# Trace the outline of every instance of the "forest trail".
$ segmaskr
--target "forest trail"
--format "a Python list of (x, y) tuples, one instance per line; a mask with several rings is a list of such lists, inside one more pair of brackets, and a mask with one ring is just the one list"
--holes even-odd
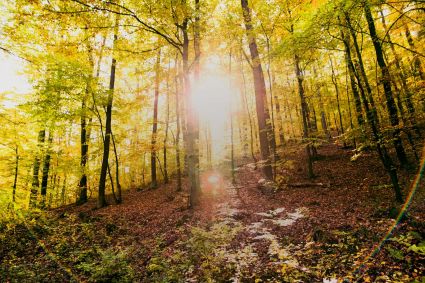
[(221, 177), (227, 175), (216, 171), (210, 172), (206, 172), (201, 176), (204, 189), (215, 189), (218, 194), (225, 195), (223, 203), (216, 203), (216, 218), (215, 225), (221, 226), (225, 225), (237, 231), (237, 238), (232, 244), (224, 248), (220, 247), (221, 253), (226, 255), (227, 263), (235, 265), (235, 272), (232, 277), (233, 282), (238, 282), (243, 276), (243, 272), (254, 274), (261, 271), (266, 266), (273, 268), (281, 268), (278, 266), (287, 265), (291, 268), (296, 268), (306, 272), (308, 269), (301, 266), (293, 256), (290, 249), (290, 245), (283, 247), (282, 243), (283, 238), (273, 233), (281, 227), (288, 227), (295, 224), (297, 220), (306, 216), (308, 209), (304, 207), (299, 207), (293, 212), (287, 211), (285, 207), (279, 207), (272, 210), (250, 213), (248, 212), (248, 208), (239, 191), (245, 188), (254, 189), (258, 182), (255, 166), (252, 162), (239, 167), (237, 171), (242, 172), (248, 182), (243, 186), (233, 185), (229, 177)]
[[(81, 274), (79, 254), (98, 254), (100, 249), (107, 251), (99, 255), (106, 258), (106, 262), (100, 264), (108, 266), (111, 254), (119, 256), (124, 252), (134, 282), (174, 282), (178, 279), (187, 282), (198, 282), (211, 277), (218, 281), (250, 282), (257, 278), (274, 282), (330, 282), (335, 278), (352, 278), (354, 270), (366, 259), (375, 274), (384, 274), (389, 265), (396, 270), (404, 269), (385, 250), (373, 258), (367, 258), (375, 246), (395, 222), (390, 216), (393, 193), (387, 186), (388, 180), (375, 154), (365, 153), (351, 162), (352, 152), (335, 144), (324, 144), (318, 148), (319, 156), (314, 164), (317, 177), (310, 181), (305, 175), (303, 149), (296, 145), (288, 145), (282, 154), (283, 164), (279, 173), (280, 185), (276, 192), (265, 192), (258, 189), (258, 182), (263, 176), (250, 160), (241, 160), (236, 169), (236, 184), (232, 185), (228, 168), (204, 171), (201, 176), (202, 192), (199, 203), (194, 209), (187, 209), (187, 192), (175, 192), (176, 185), (173, 181), (154, 190), (141, 191), (133, 190), (124, 192), (122, 204), (95, 210), (96, 202), (92, 200), (81, 206), (70, 206), (52, 210), (44, 228), (32, 228), (34, 249), (25, 249), (36, 261), (49, 262), (45, 270), (65, 266), (76, 274)], [(418, 195), (409, 212), (411, 221), (418, 221), (424, 218), (423, 183)], [(69, 281), (69, 275), (63, 270), (42, 277), (55, 281)], [(40, 249), (57, 256), (46, 259)], [(397, 230), (402, 231), (408, 228), (407, 223), (401, 223)], [(409, 179), (407, 174), (401, 182), (408, 185)], [(308, 186), (311, 182), (323, 184), (319, 186)], [(417, 274), (424, 271), (416, 266)], [(186, 179), (182, 188), (187, 189)]]

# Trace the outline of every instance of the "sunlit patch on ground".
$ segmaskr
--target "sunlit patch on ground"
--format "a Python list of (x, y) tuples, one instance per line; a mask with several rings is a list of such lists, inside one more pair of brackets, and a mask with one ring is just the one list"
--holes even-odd
[(211, 193), (214, 195), (220, 194), (220, 193), (224, 188), (224, 179), (222, 175), (218, 172), (214, 171), (210, 171), (212, 172), (207, 172), (201, 175), (201, 183), (202, 191), (207, 193)]
[(207, 180), (209, 184), (214, 185), (218, 184), (220, 180), (219, 176), (217, 175), (211, 175), (209, 176), (208, 176)]

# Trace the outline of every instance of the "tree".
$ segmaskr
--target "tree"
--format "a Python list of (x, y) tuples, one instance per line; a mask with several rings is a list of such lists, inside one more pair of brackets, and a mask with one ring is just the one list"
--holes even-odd
[[(115, 85), (115, 81), (116, 69), (117, 62), (113, 54), (111, 65), (110, 77), (109, 90), (106, 107), (106, 115), (105, 132), (103, 150), (103, 155), (102, 164), (99, 181), (98, 198), (97, 207), (99, 208), (103, 207), (107, 205), (105, 194), (105, 190), (106, 176), (108, 168), (109, 156), (109, 151), (110, 143), (112, 132), (112, 115), (113, 97)], [(118, 27), (117, 23), (114, 30), (113, 41), (113, 45), (112, 50), (114, 50), (118, 37)], [(116, 17), (116, 23), (120, 22), (118, 14)]]
[(399, 121), (397, 109), (395, 102), (391, 85), (391, 78), (388, 67), (385, 62), (381, 43), (376, 31), (375, 25), (370, 8), (368, 1), (364, 1), (364, 10), (370, 34), (376, 54), (377, 62), (381, 70), (381, 81), (383, 85), (385, 95), (387, 104), (387, 109), (392, 128), (394, 128), (393, 133), (393, 140), (394, 146), (396, 150), (397, 156), (399, 161), (402, 166), (407, 166), (408, 163), (407, 158), (400, 136)]
[(241, 0), (242, 12), (246, 30), (247, 36), (251, 57), (251, 66), (254, 80), (255, 90), (256, 111), (257, 113), (258, 125), (260, 141), (260, 148), (261, 156), (264, 162), (263, 168), (263, 172), (266, 178), (273, 179), (273, 173), (271, 165), (270, 154), (269, 134), (270, 132), (270, 118), (265, 104), (266, 98), (266, 89), (262, 67), (255, 36), (253, 29), (251, 17), (251, 11), (248, 5), (248, 0)]

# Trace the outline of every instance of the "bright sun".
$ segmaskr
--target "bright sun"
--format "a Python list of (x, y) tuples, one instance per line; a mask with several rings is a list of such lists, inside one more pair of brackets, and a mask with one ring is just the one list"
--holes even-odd
[(222, 121), (226, 121), (227, 117), (230, 113), (230, 108), (233, 94), (230, 88), (230, 81), (224, 77), (216, 75), (209, 75), (201, 78), (201, 80), (193, 88), (194, 95), (193, 96), (194, 101), (193, 101), (195, 108), (198, 113), (201, 120), (205, 122), (209, 122), (216, 123)]
[(238, 90), (231, 81), (231, 75), (219, 73), (220, 67), (216, 64), (209, 63), (209, 71), (202, 75), (201, 76), (200, 81), (193, 85), (193, 104), (199, 116), (201, 127), (209, 127), (211, 135), (212, 152), (213, 157), (217, 160), (224, 157), (226, 153), (226, 144), (229, 144), (230, 140), (230, 114), (236, 110), (238, 106), (237, 98), (238, 96)]

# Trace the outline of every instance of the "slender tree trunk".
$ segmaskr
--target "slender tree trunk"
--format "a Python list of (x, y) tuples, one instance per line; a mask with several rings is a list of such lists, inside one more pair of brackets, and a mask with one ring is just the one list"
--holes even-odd
[(108, 164), (108, 174), (111, 186), (112, 195), (116, 204), (119, 204), (118, 199), (115, 192), (115, 187), (111, 171), (110, 164)]
[(303, 138), (307, 143), (306, 147), (307, 159), (308, 175), (309, 179), (314, 177), (312, 160), (310, 148), (310, 141), (308, 141), (309, 135), (308, 128), (309, 130), (307, 119), (308, 119), (307, 114), (308, 109), (306, 108), (308, 107), (306, 101), (304, 92), (303, 81), (303, 77), (299, 64), (299, 59), (298, 55), (295, 55), (294, 61), (295, 65), (295, 73), (297, 78), (298, 86), (298, 90), (300, 98), (301, 104), (302, 117), (303, 133)]
[(66, 194), (67, 178), (67, 174), (65, 174), (64, 179), (62, 186), (61, 193), (61, 204), (62, 206), (66, 204)]
[(45, 209), (46, 202), (47, 190), (49, 173), (51, 156), (51, 149), (53, 138), (53, 134), (50, 130), (49, 135), (48, 142), (46, 152), (43, 163), (42, 173), (41, 192), (41, 207)]
[[(357, 39), (356, 31), (352, 26), (350, 17), (347, 12), (345, 15), (345, 21), (349, 31), (353, 40), (353, 43), (358, 61), (359, 62), (354, 62), (358, 67), (357, 77), (359, 85), (360, 90), (362, 91), (366, 90), (367, 97), (372, 107), (372, 112), (375, 117), (377, 117), (377, 112), (372, 93), (372, 89), (369, 82), (365, 69), (362, 55)], [(363, 89), (363, 83), (365, 87)]]
[(16, 191), (18, 178), (19, 160), (18, 145), (15, 145), (15, 168), (14, 177), (12, 197), (12, 202), (15, 203), (16, 199)]
[[(113, 53), (113, 56), (111, 66), (110, 80), (109, 87), (109, 91), (107, 100), (106, 111), (106, 115), (105, 134), (103, 148), (103, 154), (101, 170), (99, 181), (98, 198), (97, 207), (100, 208), (104, 207), (107, 205), (105, 193), (106, 179), (107, 172), (109, 161), (109, 153), (111, 136), (112, 128), (112, 115), (113, 97), (115, 85), (115, 80), (116, 66), (117, 62)], [(114, 52), (115, 47), (118, 36), (118, 26), (119, 18), (117, 14), (116, 22), (116, 26), (114, 30), (114, 37), (112, 51)]]
[[(236, 183), (235, 178), (235, 168), (234, 149), (234, 123), (233, 104), (231, 101), (230, 106), (230, 128), (231, 134), (230, 132), (231, 140), (231, 170), (232, 182), (233, 186)], [(231, 83), (232, 67), (232, 54), (230, 50), (229, 59), (229, 88), (231, 88), (232, 82)]]
[[(362, 103), (365, 110), (367, 116), (367, 120), (372, 131), (374, 141), (376, 145), (378, 154), (382, 163), (390, 178), (392, 183), (396, 198), (397, 202), (402, 202), (402, 196), (401, 189), (398, 182), (398, 178), (396, 169), (391, 159), (383, 142), (383, 138), (380, 132), (379, 127), (379, 123), (376, 116), (370, 106), (365, 93), (363, 90), (360, 91)], [(342, 33), (342, 37), (346, 40), (344, 40), (346, 57), (346, 61), (348, 65), (349, 73), (353, 84), (353, 77), (354, 67), (352, 62), (351, 55), (350, 47), (347, 43), (346, 37), (344, 37), (344, 33)], [(361, 86), (359, 77), (356, 78), (359, 82), (359, 87)]]
[(79, 187), (79, 196), (76, 204), (82, 204), (86, 202), (88, 198), (87, 195), (87, 181), (86, 166), (88, 158), (88, 146), (87, 135), (86, 112), (86, 102), (84, 97), (82, 103), (81, 126), (81, 133), (80, 137), (81, 147), (81, 157), (80, 164), (81, 172), (81, 176), (78, 187)]
[(116, 176), (117, 194), (116, 200), (118, 204), (122, 202), (122, 190), (120, 182), (119, 173), (119, 162), (117, 149), (115, 140), (113, 132), (111, 130), (111, 134), (112, 140), (113, 148), (115, 159), (115, 163), (116, 173), (115, 178)]
[(142, 176), (142, 187), (145, 188), (146, 186), (145, 177), (146, 161), (146, 153), (147, 152), (143, 153), (143, 157), (142, 170), (141, 174)]
[[(418, 55), (419, 54), (414, 54), (413, 63), (413, 73), (415, 77), (419, 77), (422, 81), (425, 80), (425, 77), (424, 72), (422, 67), (422, 63)], [(405, 23), (404, 25), (405, 35), (408, 43), (411, 49), (416, 50), (413, 38), (412, 37), (410, 30), (407, 24)]]
[(251, 20), (251, 11), (248, 5), (248, 0), (241, 0), (241, 3), (248, 40), (252, 63), (252, 70), (254, 79), (256, 103), (257, 116), (260, 141), (260, 149), (262, 160), (266, 161), (263, 167), (263, 172), (266, 178), (273, 179), (273, 172), (270, 157), (270, 141), (268, 136), (271, 132), (270, 118), (265, 104), (266, 102), (266, 89), (261, 62)]
[(255, 156), (255, 150), (254, 146), (255, 144), (254, 140), (253, 125), (251, 118), (252, 118), (247, 98), (247, 92), (245, 75), (243, 67), (242, 60), (241, 61), (241, 71), (243, 82), (243, 102), (245, 106), (247, 117), (249, 122), (250, 132), (250, 148), (251, 156), (255, 164), (256, 167), (257, 165), (257, 160)]
[[(292, 112), (289, 103), (288, 95), (285, 95), (285, 99), (286, 109), (285, 115), (286, 113), (288, 114), (291, 128), (292, 138), (295, 138), (295, 133), (294, 120), (293, 122)], [(289, 89), (291, 89), (291, 85), (288, 77), (287, 82)], [(298, 111), (295, 112), (298, 113)], [(292, 90), (291, 93), (292, 95)]]
[(268, 36), (266, 36), (267, 50), (268, 57), (267, 72), (268, 79), (269, 83), (270, 105), (270, 111), (271, 115), (270, 120), (271, 127), (270, 125), (271, 130), (269, 134), (270, 138), (270, 144), (273, 151), (274, 159), (274, 167), (276, 167), (276, 164), (279, 159), (279, 155), (278, 157), (276, 146), (277, 148), (276, 141), (276, 131), (274, 113), (274, 105), (275, 103), (273, 97), (274, 99), (273, 90), (273, 82), (271, 72), (271, 65), (270, 44), (270, 40)]
[[(350, 129), (351, 131), (354, 130), (353, 117), (352, 118), (351, 101), (349, 91), (349, 87), (348, 78), (349, 76), (348, 71), (348, 66), (346, 63), (346, 72), (345, 76), (346, 80), (346, 92), (348, 109), (350, 125)], [(354, 136), (352, 140), (353, 140), (353, 144), (355, 149), (357, 148), (356, 137)]]
[[(320, 83), (316, 83), (315, 88), (316, 86), (317, 91), (316, 91), (318, 99), (319, 99), (319, 104), (321, 123), (322, 129), (324, 133), (328, 140), (332, 139), (331, 138), (330, 132), (329, 132), (326, 120), (325, 110), (324, 107), (323, 100), (321, 92), (321, 87), (322, 87)], [(313, 67), (313, 72), (315, 77), (318, 78), (318, 73), (317, 75), (316, 67)]]
[(34, 161), (33, 166), (33, 175), (31, 189), (29, 204), (30, 209), (31, 208), (35, 208), (37, 205), (38, 191), (40, 186), (39, 177), (40, 161), (42, 153), (42, 150), (45, 139), (45, 131), (44, 129), (40, 131), (39, 130), (38, 139), (37, 152), (36, 152)]
[(285, 135), (284, 130), (280, 104), (278, 100), (278, 96), (274, 94), (274, 98), (276, 110), (276, 114), (278, 118), (277, 121), (279, 134), (280, 144), (283, 145), (285, 144)]
[[(409, 114), (407, 117), (413, 128), (418, 136), (418, 138), (422, 136), (420, 129), (417, 127), (417, 123), (415, 119), (415, 109), (414, 105), (412, 101), (412, 92), (409, 87), (407, 82), (407, 78), (403, 70), (401, 59), (396, 51), (387, 27), (384, 14), (382, 10), (380, 10), (383, 27), (387, 34), (387, 36), (391, 50), (394, 56), (394, 60), (398, 75), (400, 79), (403, 91), (405, 95), (405, 100), (407, 108)], [(400, 100), (399, 108), (401, 112), (402, 103)], [(402, 119), (406, 117), (403, 113), (400, 113)], [(396, 86), (395, 81), (394, 84)]]
[[(352, 61), (350, 43), (350, 39), (342, 30), (341, 32), (342, 38), (343, 38), (345, 54), (345, 59), (350, 79), (350, 83), (355, 105), (356, 115), (358, 125), (361, 129), (363, 133), (363, 130), (364, 120), (362, 111), (361, 102), (359, 91), (357, 87), (356, 81), (356, 77), (355, 73), (356, 73), (354, 65)], [(359, 82), (359, 87), (360, 89), (361, 85)]]
[[(181, 178), (182, 178), (180, 154), (180, 134), (181, 130), (180, 121), (180, 111), (181, 113), (180, 104), (180, 100), (179, 98), (180, 94), (180, 90), (178, 82), (178, 74), (176, 74), (175, 81), (176, 92), (175, 96), (176, 96), (175, 106), (176, 118), (176, 133), (175, 144), (176, 154), (177, 186), (177, 191), (181, 191), (182, 189), (182, 182)], [(176, 70), (177, 68), (177, 59), (176, 61)]]
[(397, 110), (392, 91), (391, 83), (391, 79), (389, 71), (384, 59), (382, 47), (380, 39), (378, 37), (376, 30), (375, 25), (369, 5), (368, 1), (365, 1), (364, 10), (367, 21), (370, 34), (374, 47), (376, 55), (377, 62), (380, 68), (382, 77), (381, 76), (381, 81), (383, 85), (385, 97), (386, 97), (387, 109), (390, 120), (391, 125), (393, 128), (393, 143), (396, 150), (397, 156), (399, 161), (402, 166), (406, 167), (408, 163), (404, 148), (400, 137), (399, 120)]
[[(270, 144), (273, 154), (273, 179), (276, 180), (277, 164), (279, 160), (279, 156), (277, 152), (276, 135), (276, 131), (274, 113), (274, 107), (275, 101), (274, 103), (273, 86), (273, 82), (271, 72), (271, 66), (270, 43), (270, 37), (266, 36), (268, 64), (267, 65), (267, 72), (269, 84), (270, 104), (270, 111), (271, 115), (269, 123), (270, 125), (270, 129), (268, 133)], [(267, 105), (266, 107), (266, 112), (268, 112)], [(284, 141), (284, 137), (281, 142), (282, 144)], [(278, 103), (277, 101), (276, 99), (276, 103)]]
[[(337, 78), (336, 77), (333, 65), (332, 59), (330, 57), (330, 61), (332, 73), (332, 81), (334, 85), (336, 94), (337, 106), (338, 113), (339, 115), (339, 125), (340, 123), (341, 134), (344, 134), (344, 129), (343, 125), (341, 109), (340, 104), (340, 95)], [(346, 146), (345, 139), (344, 141), (344, 147)]]
[(151, 141), (151, 185), (150, 185), (152, 189), (156, 189), (158, 185), (157, 180), (156, 159), (157, 159), (156, 155), (157, 151), (156, 146), (157, 139), (158, 117), (158, 99), (159, 95), (160, 75), (161, 77), (160, 71), (160, 67), (161, 49), (159, 49), (157, 54), (155, 72), (156, 72), (155, 79), (155, 91), (154, 95), (153, 114), (153, 123)]
[(168, 134), (169, 130), (170, 110), (170, 88), (169, 83), (170, 64), (170, 60), (167, 73), (166, 88), (166, 101), (167, 107), (166, 112), (165, 131), (165, 135), (163, 143), (163, 152), (164, 172), (164, 183), (168, 184), (169, 180), (168, 173), (167, 165), (168, 167), (167, 160), (167, 152)]
[[(200, 33), (201, 29), (200, 14), (200, 0), (195, 0), (195, 14), (194, 37), (194, 51), (195, 55), (194, 70), (194, 78), (196, 82), (199, 82), (200, 70), (201, 45), (201, 37)], [(195, 141), (194, 146), (195, 155), (194, 155), (196, 166), (195, 168), (196, 194), (200, 194), (200, 157), (199, 136), (200, 138), (199, 129), (199, 121), (198, 112), (193, 108), (192, 114), (194, 118), (193, 124), (194, 128), (194, 133)]]
[(199, 195), (199, 174), (197, 173), (199, 169), (199, 160), (196, 149), (198, 141), (196, 128), (197, 126), (197, 119), (193, 105), (193, 98), (190, 90), (189, 67), (189, 49), (188, 22), (187, 18), (181, 27), (183, 35), (183, 70), (185, 102), (186, 118), (186, 128), (185, 149), (189, 182), (190, 182), (189, 187), (190, 195), (189, 206), (192, 207), (197, 204)]

